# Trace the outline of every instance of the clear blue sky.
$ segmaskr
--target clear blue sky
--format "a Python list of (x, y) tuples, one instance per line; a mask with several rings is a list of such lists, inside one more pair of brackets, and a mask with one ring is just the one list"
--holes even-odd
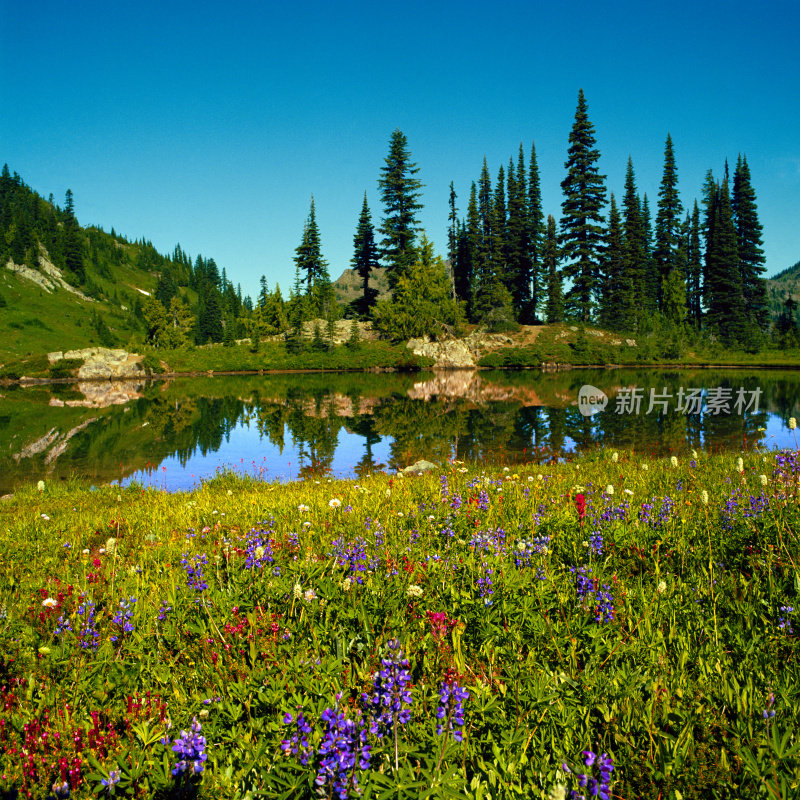
[(632, 157), (640, 191), (647, 192), (654, 212), (667, 131), (673, 136), (683, 203), (697, 199), (707, 169), (721, 176), (725, 159), (747, 154), (764, 234), (769, 276), (800, 260), (800, 59), (797, 55), (799, 0), (686, 2), (654, 0), (546, 2), (309, 2), (94, 2), (0, 0), (0, 159), (43, 196), (53, 193), (59, 203), (71, 187), (79, 221), (150, 240), (163, 253), (179, 242), (189, 254), (212, 257), (245, 292), (256, 296), (261, 273), (288, 292), (294, 278), (293, 256), (314, 194), (323, 250), (334, 279), (350, 264), (353, 237), (365, 189), (376, 226), (382, 214), (377, 182), (392, 130), (402, 129), (425, 186), (421, 222), (440, 253), (445, 254), (449, 184), (454, 181), (461, 215), (485, 154), (493, 178), (523, 142), (526, 158), (535, 139), (546, 212), (560, 218), (560, 185), (579, 87), (584, 89), (609, 190), (621, 196), (627, 157)]

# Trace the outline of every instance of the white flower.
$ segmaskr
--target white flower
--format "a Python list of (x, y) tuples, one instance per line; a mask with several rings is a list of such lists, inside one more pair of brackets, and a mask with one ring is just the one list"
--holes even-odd
[(402, 511), (398, 511), (397, 514), (397, 516), (402, 517), (404, 516), (404, 513)]
[(538, 480), (542, 481), (544, 478), (543, 474), (539, 473), (537, 476)]
[(50, 518), (47, 514), (43, 513), (42, 512), (41, 516), (42, 519), (49, 522)]
[(738, 472), (740, 472), (740, 473), (744, 471), (744, 465), (743, 458), (739, 457), (736, 462), (736, 467)]
[(527, 545), (525, 541), (521, 540), (519, 541), (518, 541), (516, 546), (518, 551), (522, 552), (526, 549)]
[(113, 556), (116, 552), (116, 538), (110, 537), (106, 543), (105, 549), (108, 554)]
[(299, 600), (302, 596), (302, 588), (300, 584), (296, 583), (293, 588), (293, 595), (295, 599)]
[(647, 463), (643, 463), (641, 466), (641, 467), (643, 471), (647, 471), (649, 468)]
[(505, 472), (509, 472), (510, 471), (508, 467), (503, 467), (503, 471)]
[(304, 504), (300, 504), (299, 506), (298, 504), (298, 511), (301, 513), (306, 513), (310, 510), (308, 506)]
[(627, 488), (623, 490), (624, 492), (625, 493), (629, 495), (633, 495), (633, 491), (630, 489)]
[(462, 474), (468, 472), (468, 469), (464, 467), (460, 467), (457, 471)]
[(795, 430), (797, 426), (797, 422), (795, 417), (791, 417), (788, 422), (788, 426), (790, 430)]
[(352, 579), (348, 577), (343, 580), (340, 584), (340, 589), (341, 587), (344, 591), (348, 591), (351, 588), (352, 584)]
[(311, 602), (317, 599), (317, 596), (312, 587), (304, 593), (303, 598), (306, 603)]
[(666, 582), (662, 579), (657, 586), (657, 590), (659, 594), (663, 594), (666, 590), (667, 586)]
[(768, 483), (768, 479), (766, 475), (762, 473), (759, 477), (762, 486), (766, 486)]
[(106, 553), (106, 549), (104, 547), (100, 547), (98, 550), (99, 555), (100, 554), (104, 554)]
[(90, 552), (90, 550), (88, 549), (83, 549), (82, 552), (83, 555), (88, 555)]
[(429, 516), (427, 518), (429, 522), (431, 522), (435, 521), (435, 516), (433, 515), (427, 515)]
[(406, 595), (409, 597), (420, 598), (423, 594), (423, 588), (416, 584), (412, 584), (407, 587), (406, 591)]
[(703, 505), (707, 505), (709, 501), (708, 491), (704, 490), (701, 493), (701, 501)]
[(335, 509), (341, 506), (341, 500), (338, 498), (332, 498), (329, 502), (329, 507), (333, 509)]
[(678, 467), (678, 460), (676, 456), (672, 456), (670, 459), (671, 466), (674, 468)]
[(228, 490), (227, 491), (227, 496), (232, 496), (233, 494), (232, 490), (230, 489)]
[(39, 480), (37, 484), (37, 489), (40, 493), (44, 491), (45, 489), (45, 483), (43, 480)]
[(57, 600), (51, 597), (47, 597), (42, 603), (43, 606), (47, 608), (52, 608), (58, 606)]
[(567, 788), (564, 784), (559, 783), (552, 786), (548, 793), (548, 800), (565, 800), (566, 796)]
[(607, 495), (613, 495), (614, 493), (614, 489), (613, 485), (607, 485), (606, 489), (605, 491)]
[(265, 551), (263, 546), (259, 546), (255, 549), (254, 554), (255, 558), (258, 560), (262, 559), (264, 556)]
[(611, 460), (615, 463), (618, 462), (618, 458), (619, 458), (618, 452), (614, 451), (611, 456)]
[(696, 450), (692, 449), (691, 452), (692, 457), (695, 461), (698, 457), (698, 454)]
[(310, 521), (306, 521), (302, 523), (302, 527), (306, 529), (310, 528), (311, 526), (311, 525)]

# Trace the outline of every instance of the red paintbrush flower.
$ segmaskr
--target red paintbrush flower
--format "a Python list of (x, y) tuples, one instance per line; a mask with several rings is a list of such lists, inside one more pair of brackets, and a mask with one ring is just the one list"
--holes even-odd
[(575, 497), (575, 504), (578, 512), (579, 518), (582, 522), (586, 514), (586, 502), (584, 494), (577, 494)]

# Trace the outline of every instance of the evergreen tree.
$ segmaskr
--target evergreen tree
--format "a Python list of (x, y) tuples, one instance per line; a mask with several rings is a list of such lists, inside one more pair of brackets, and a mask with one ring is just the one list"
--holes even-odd
[(178, 287), (168, 266), (167, 266), (161, 273), (154, 295), (157, 300), (166, 308), (169, 308), (170, 302), (178, 293)]
[[(548, 277), (540, 278), (543, 274), (543, 244), (545, 233), (545, 226), (538, 163), (536, 154), (535, 143), (532, 143), (528, 176), (527, 195), (527, 238), (529, 249), (529, 259), (530, 305), (525, 315), (528, 321), (534, 321), (539, 303), (540, 285)], [(520, 148), (519, 164), (522, 164), (522, 153)]]
[(757, 216), (756, 199), (746, 158), (739, 156), (734, 174), (733, 185), (732, 207), (737, 237), (737, 248), (746, 316), (749, 324), (754, 328), (765, 329), (768, 324), (769, 313), (766, 282), (762, 276), (765, 271), (765, 261), (762, 236), (762, 227)]
[(613, 329), (621, 329), (623, 320), (621, 313), (624, 303), (624, 295), (627, 288), (624, 275), (625, 250), (621, 218), (616, 203), (615, 196), (611, 192), (606, 244), (603, 256), (598, 320), (601, 325)]
[(507, 271), (515, 309), (522, 319), (532, 318), (531, 299), (531, 270), (528, 213), (527, 208), (525, 174), (522, 146), (520, 146), (516, 171), (512, 162), (509, 162), (507, 185)]
[(353, 305), (357, 313), (362, 316), (369, 316), (374, 305), (378, 294), (377, 290), (369, 286), (369, 280), (372, 273), (378, 266), (378, 251), (375, 243), (373, 226), (365, 192), (362, 208), (356, 233), (354, 237), (354, 256), (350, 263), (361, 279), (363, 289), (361, 297), (354, 301)]
[(210, 282), (205, 285), (200, 300), (200, 306), (198, 316), (198, 338), (200, 345), (209, 342), (221, 342), (223, 337), (222, 299), (218, 287)]
[(555, 218), (548, 214), (546, 232), (542, 250), (542, 265), (547, 277), (547, 302), (545, 314), (548, 323), (555, 323), (562, 322), (564, 318), (564, 308), (562, 280), (558, 265), (559, 258), (558, 241)]
[(474, 321), (475, 317), (474, 299), (479, 278), (480, 266), (479, 257), (482, 239), (480, 214), (478, 205), (476, 184), (472, 181), (465, 225), (463, 231), (463, 242), (460, 254), (459, 268), (456, 278), (456, 291), (457, 299), (465, 302), (469, 319)]
[(306, 299), (309, 312), (313, 316), (326, 316), (333, 302), (333, 291), (326, 261), (322, 257), (319, 231), (316, 220), (314, 199), (312, 195), (309, 214), (305, 223), (301, 244), (295, 249), (296, 285), (298, 293), (302, 290)]
[(571, 314), (586, 322), (591, 320), (594, 309), (600, 258), (603, 241), (603, 218), (601, 211), (605, 201), (604, 176), (600, 174), (597, 165), (600, 154), (595, 145), (594, 127), (589, 120), (586, 101), (581, 88), (574, 122), (569, 138), (568, 160), (564, 163), (568, 174), (561, 184), (563, 192), (561, 228), (561, 252), (566, 261), (563, 272), (573, 283), (567, 294), (565, 305)]
[(420, 169), (411, 161), (406, 137), (398, 128), (391, 135), (389, 153), (381, 170), (382, 176), (378, 181), (384, 208), (384, 218), (380, 231), (384, 238), (381, 243), (381, 257), (386, 267), (389, 286), (393, 290), (402, 275), (407, 272), (416, 259), (415, 243), (418, 226), (416, 214), (423, 206), (418, 202), (423, 184), (415, 176)]
[(265, 275), (262, 273), (260, 280), (260, 289), (257, 302), (257, 306), (262, 309), (263, 309), (266, 304), (269, 293), (268, 286), (268, 282)]
[(74, 213), (74, 203), (72, 191), (67, 188), (63, 218), (63, 228), (62, 249), (65, 260), (65, 265), (77, 278), (80, 283), (84, 283), (86, 278), (84, 262), (84, 246), (79, 226)]
[(458, 217), (456, 203), (457, 196), (455, 191), (453, 181), (450, 182), (448, 225), (448, 259), (450, 275), (451, 277), (453, 298), (456, 298), (456, 289), (455, 280), (456, 264), (458, 257)]
[(622, 282), (618, 295), (619, 303), (619, 325), (621, 329), (633, 330), (637, 328), (642, 314), (647, 310), (652, 310), (654, 305), (649, 283), (647, 267), (646, 236), (639, 199), (637, 194), (632, 161), (629, 157), (626, 173), (625, 190), (622, 207), (624, 239), (623, 253)]
[(685, 247), (686, 259), (686, 276), (688, 320), (695, 328), (699, 329), (702, 322), (702, 283), (703, 267), (700, 237), (700, 210), (695, 199), (691, 218), (687, 215), (688, 230)]
[[(677, 187), (677, 171), (671, 137), (668, 133), (665, 146), (663, 175), (659, 191), (658, 208), (656, 217), (654, 258), (660, 287), (662, 282), (672, 270), (681, 268), (677, 262), (682, 212), (682, 206)], [(664, 310), (663, 297), (659, 292), (659, 309)]]
[(660, 287), (660, 282), (656, 263), (654, 257), (652, 223), (648, 195), (644, 193), (640, 206), (640, 214), (643, 230), (643, 249), (644, 253), (646, 298), (648, 311), (653, 312), (658, 310)]
[(707, 316), (708, 324), (727, 346), (742, 341), (745, 333), (744, 301), (738, 255), (736, 234), (730, 202), (727, 177), (717, 186), (713, 203), (714, 213), (708, 250), (706, 254), (707, 269), (706, 302), (708, 307)]

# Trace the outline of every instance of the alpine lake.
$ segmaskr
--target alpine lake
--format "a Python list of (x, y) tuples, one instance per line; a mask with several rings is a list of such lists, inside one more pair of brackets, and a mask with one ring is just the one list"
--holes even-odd
[(352, 478), (373, 471), (395, 472), (421, 459), (439, 463), (450, 460), (508, 466), (565, 459), (578, 452), (609, 448), (652, 456), (690, 458), (691, 450), (740, 452), (798, 447), (788, 418), (800, 415), (800, 371), (714, 368), (682, 371), (650, 369), (575, 369), (559, 371), (433, 371), (413, 373), (307, 373), (168, 379), (145, 382), (110, 382), (30, 385), (3, 388), (0, 403), (0, 496), (24, 483), (79, 478), (96, 485), (119, 482), (170, 491), (189, 490), (227, 470), (271, 482), (328, 478)]

